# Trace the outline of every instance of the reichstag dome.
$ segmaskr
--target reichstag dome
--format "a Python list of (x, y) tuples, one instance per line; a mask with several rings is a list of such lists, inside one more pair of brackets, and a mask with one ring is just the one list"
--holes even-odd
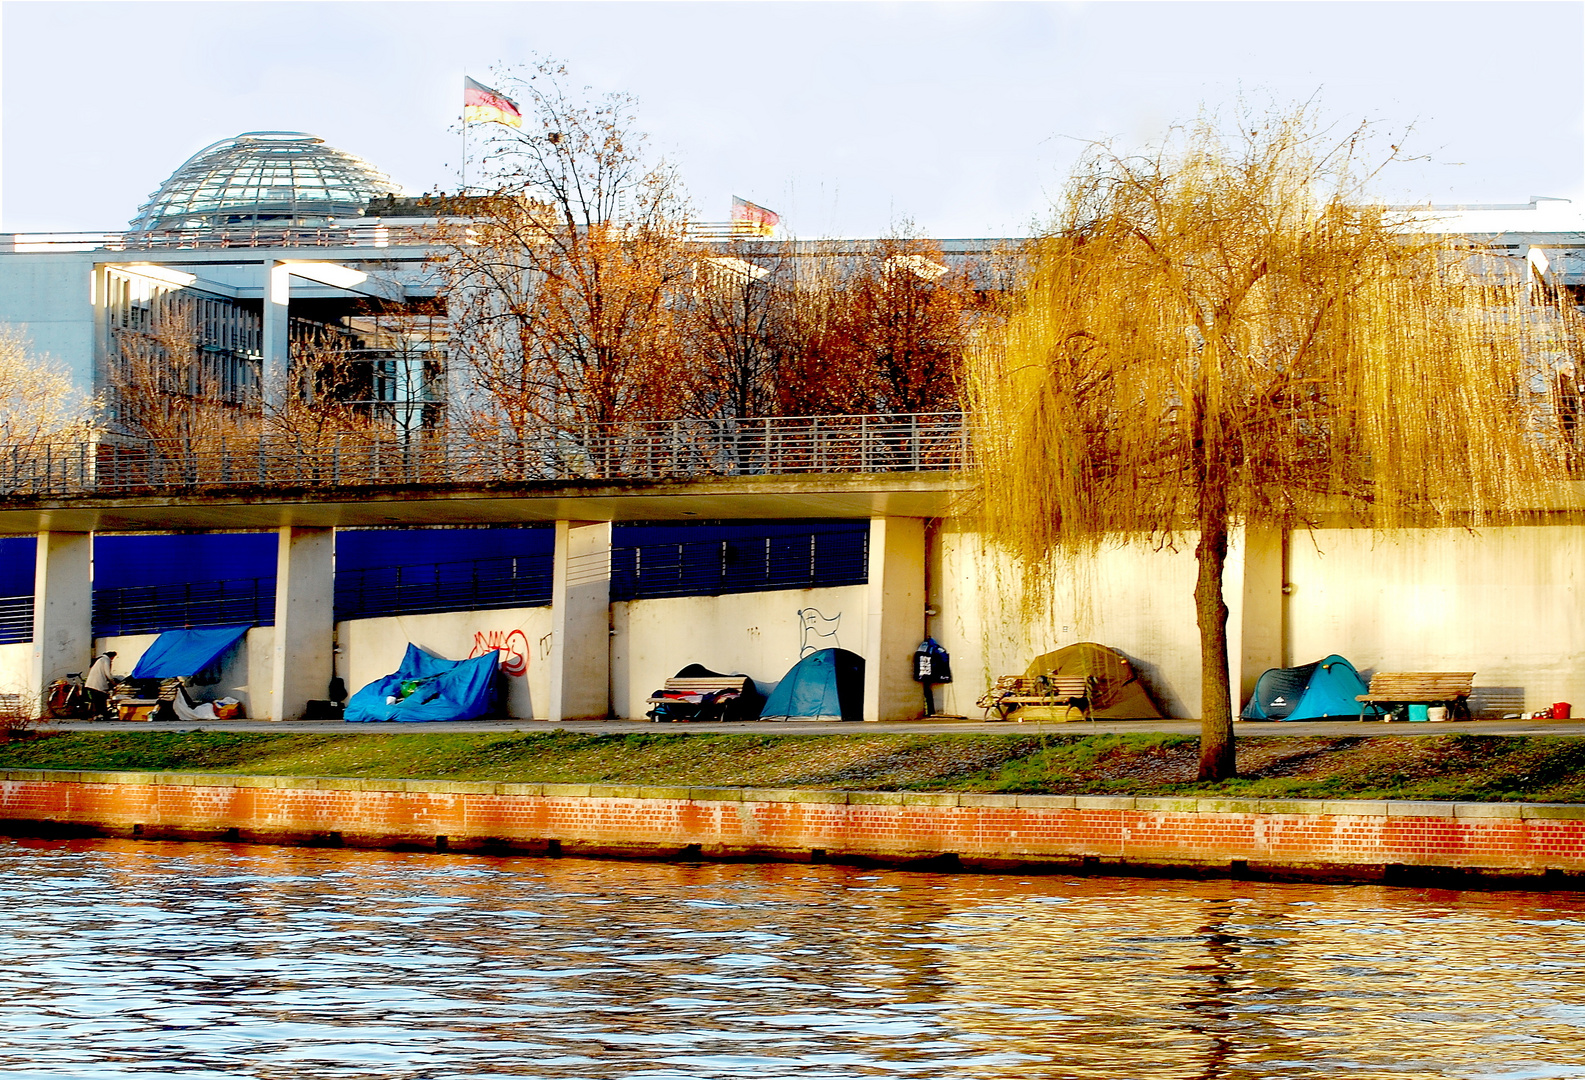
[(363, 159), (325, 144), (324, 140), (303, 132), (262, 131), (245, 133), (215, 143), (193, 155), (168, 178), (141, 208), (129, 226), (133, 233), (272, 227), (314, 228), (361, 216), (370, 199), (396, 190), (389, 178)]

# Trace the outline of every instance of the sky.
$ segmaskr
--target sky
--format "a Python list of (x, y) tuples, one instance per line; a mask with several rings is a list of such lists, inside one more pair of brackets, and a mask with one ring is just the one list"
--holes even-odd
[(1106, 139), (1121, 150), (1139, 149), (1207, 109), (1225, 114), (1242, 100), (1264, 109), (1313, 100), (1324, 122), (1344, 131), (1368, 119), (1381, 135), (1373, 154), (1399, 143), (1405, 156), (1379, 173), (1375, 192), (1390, 203), (1524, 203), (1534, 194), (1585, 201), (1585, 3), (1561, 2), (917, 3), (579, 3), (57, 2), (10, 0), (0, 4), (0, 231), (119, 230), (170, 172), (205, 145), (247, 130), (304, 130), (369, 160), (413, 193), (458, 185), (461, 80), (547, 56), (566, 61), (574, 84), (634, 94), (653, 148), (679, 169), (700, 220), (725, 221), (734, 194), (777, 210), (794, 236), (874, 236), (906, 227), (939, 238), (1027, 235), (1050, 217), (1068, 171), (1085, 147)]

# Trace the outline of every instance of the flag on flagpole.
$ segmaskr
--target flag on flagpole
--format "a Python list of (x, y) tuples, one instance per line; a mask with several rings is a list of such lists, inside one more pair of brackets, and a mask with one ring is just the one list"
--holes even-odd
[(464, 120), (468, 123), (482, 123), (493, 122), (516, 128), (522, 128), (521, 111), (515, 102), (491, 88), (487, 87), (473, 79), (465, 76), (464, 81)]
[(734, 195), (732, 204), (731, 221), (734, 233), (746, 233), (752, 235), (771, 236), (780, 219), (778, 213)]

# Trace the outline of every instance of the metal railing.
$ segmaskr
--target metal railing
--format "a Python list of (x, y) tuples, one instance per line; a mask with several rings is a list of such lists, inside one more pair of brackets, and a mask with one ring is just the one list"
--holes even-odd
[(34, 632), (34, 596), (29, 595), (0, 597), (0, 645), (32, 642)]
[(115, 588), (94, 588), (92, 600), (93, 633), (97, 637), (162, 632), (174, 629), (250, 625), (274, 625), (276, 578), (260, 577)]
[(337, 570), (335, 582), (335, 620), (342, 620), (455, 611), (467, 611), (548, 605), (551, 601), (553, 554), (545, 553), (413, 565)]
[(440, 243), (439, 231), (433, 226), (389, 225), (371, 221), (342, 227), (222, 228), (145, 233), (119, 232), (89, 233), (0, 233), (0, 252), (131, 251), (170, 250), (215, 250), (265, 248), (434, 247)]
[(781, 536), (741, 537), (671, 543), (649, 543), (612, 549), (611, 600), (619, 601), (864, 584), (868, 579), (868, 531), (864, 529)]
[(708, 420), (686, 419), (545, 429), (517, 438), (503, 435), (488, 439), (417, 433), (404, 440), (392, 433), (333, 436), (269, 435), (180, 441), (107, 441), (0, 448), (0, 498), (138, 493), (209, 488), (374, 488), (407, 485), (435, 486), (547, 480), (651, 480), (782, 474), (947, 471), (963, 468), (969, 461), (968, 430), (960, 413), (936, 413)]

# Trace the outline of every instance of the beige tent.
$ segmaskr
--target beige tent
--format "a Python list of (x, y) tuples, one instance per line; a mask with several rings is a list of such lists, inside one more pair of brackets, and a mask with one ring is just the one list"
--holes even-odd
[(1140, 681), (1129, 660), (1117, 651), (1093, 642), (1082, 642), (1037, 657), (1026, 670), (1027, 677), (1050, 675), (1085, 678), (1090, 688), (1090, 713), (1093, 719), (1156, 719), (1165, 717)]

